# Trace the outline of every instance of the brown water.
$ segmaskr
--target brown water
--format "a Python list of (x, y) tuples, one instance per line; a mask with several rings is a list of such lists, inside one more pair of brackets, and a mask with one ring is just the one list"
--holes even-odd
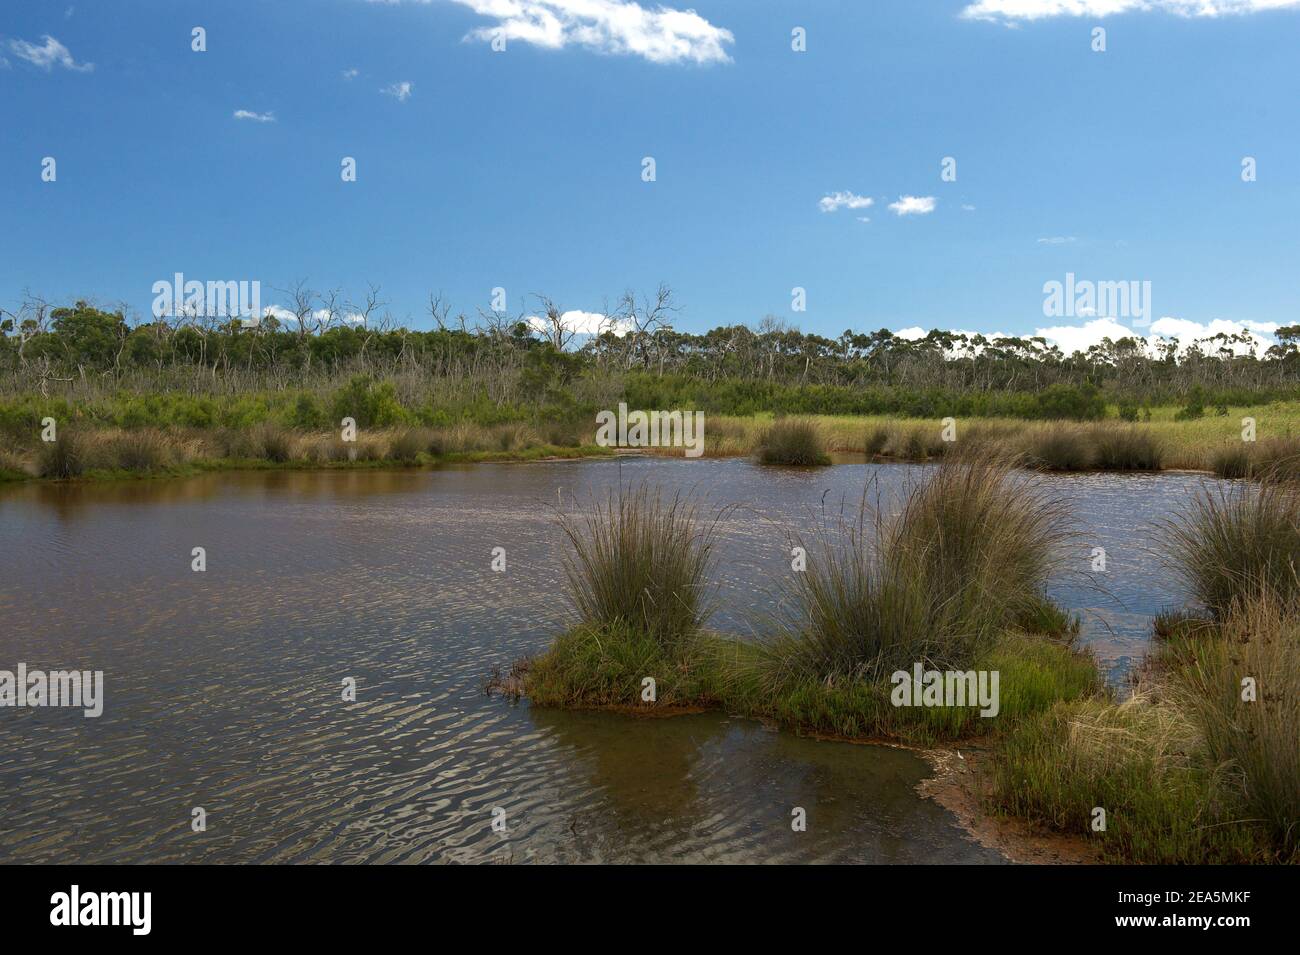
[[(816, 471), (759, 469), (744, 461), (633, 459), (399, 472), (354, 471), (221, 474), (180, 480), (21, 486), (0, 489), (0, 668), (104, 670), (105, 714), (86, 720), (79, 710), (0, 708), (0, 862), (424, 862), (428, 861), (999, 862), (1000, 856), (967, 840), (946, 811), (913, 792), (927, 766), (910, 751), (802, 739), (717, 713), (659, 720), (545, 710), (483, 696), (480, 685), (490, 669), (542, 648), (566, 622), (552, 504), (584, 501), (606, 488), (645, 479), (743, 507), (727, 513), (720, 550), (720, 629), (746, 633), (789, 567), (788, 532), (858, 500), (869, 480), (886, 498), (922, 470), (911, 465), (847, 465)], [(1044, 480), (1076, 505), (1081, 572), (1094, 545), (1107, 548), (1109, 572), (1059, 583), (1061, 601), (1087, 614), (1086, 632), (1114, 679), (1141, 654), (1151, 614), (1183, 597), (1151, 554), (1148, 522), (1181, 509), (1201, 477), (1087, 476)], [(506, 547), (507, 572), (491, 573), (492, 547)], [(189, 569), (194, 546), (207, 549), (206, 573)], [(807, 832), (791, 831), (791, 808), (807, 810)], [(192, 808), (207, 810), (207, 832), (191, 832)], [(357, 703), (341, 701), (341, 680), (356, 679)], [(505, 834), (491, 829), (493, 809), (505, 810)]]

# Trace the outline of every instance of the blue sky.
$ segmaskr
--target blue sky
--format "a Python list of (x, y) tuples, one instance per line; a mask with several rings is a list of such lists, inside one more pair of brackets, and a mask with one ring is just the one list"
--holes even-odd
[[(689, 0), (695, 14), (617, 0), (226, 0), (220, 4), (170, 0), (28, 1), (0, 11), (0, 217), (0, 305), (13, 306), (26, 287), (53, 300), (81, 296), (149, 313), (153, 282), (172, 277), (261, 280), (264, 302), (297, 279), (359, 295), (378, 282), (395, 318), (427, 326), (424, 304), (433, 290), (470, 315), (503, 286), (512, 312), (536, 307), (530, 293), (546, 293), (566, 309), (598, 312), (625, 291), (670, 283), (682, 307), (676, 324), (691, 331), (775, 315), (812, 332), (936, 327), (1020, 334), (1099, 320), (1045, 318), (1043, 283), (1066, 278), (1150, 281), (1155, 329), (1268, 328), (1300, 321), (1300, 67), (1300, 0), (873, 0), (865, 3)], [(904, 196), (933, 201), (933, 211), (900, 215), (888, 207)], [(340, 180), (342, 157), (356, 157), (357, 182)], [(206, 28), (207, 52), (191, 51), (192, 27)], [(41, 182), (43, 157), (57, 159), (57, 181)], [(793, 287), (807, 289), (807, 311), (791, 311)], [(1242, 157), (1255, 158), (1257, 181), (1242, 182)], [(956, 182), (941, 181), (943, 157), (956, 159)], [(656, 182), (641, 180), (644, 156), (656, 159)], [(1106, 29), (1106, 52), (1093, 52), (1093, 27)], [(806, 52), (791, 50), (793, 28), (806, 30)], [(837, 192), (859, 198), (823, 212)], [(494, 30), (507, 39), (504, 53), (491, 50)]]

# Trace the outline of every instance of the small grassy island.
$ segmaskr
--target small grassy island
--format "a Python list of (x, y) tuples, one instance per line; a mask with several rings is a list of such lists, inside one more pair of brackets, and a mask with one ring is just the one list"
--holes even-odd
[[(1173, 569), (1185, 577), (1200, 607), (1159, 619), (1157, 648), (1130, 695), (1105, 687), (1090, 654), (1076, 645), (1078, 623), (1046, 597), (1046, 584), (1061, 568), (1070, 519), (1063, 504), (1026, 485), (1005, 461), (984, 456), (950, 457), (909, 491), (894, 514), (863, 505), (857, 517), (799, 543), (807, 565), (795, 567), (761, 639), (743, 640), (709, 630), (719, 516), (706, 519), (695, 502), (643, 486), (612, 495), (578, 518), (564, 515), (569, 593), (578, 620), (543, 655), (518, 663), (505, 685), (538, 706), (598, 708), (662, 716), (709, 707), (768, 721), (793, 731), (845, 739), (927, 746), (979, 739), (989, 752), (982, 795), (986, 810), (1094, 841), (1103, 859), (1129, 862), (1296, 862), (1300, 844), (1300, 581), (1300, 490), (1277, 481), (1202, 495), (1193, 511), (1165, 529)], [(982, 710), (973, 690), (960, 705), (899, 705), (921, 671), (997, 675), (997, 706)], [(1105, 810), (1105, 830), (1094, 830), (1097, 809)]]

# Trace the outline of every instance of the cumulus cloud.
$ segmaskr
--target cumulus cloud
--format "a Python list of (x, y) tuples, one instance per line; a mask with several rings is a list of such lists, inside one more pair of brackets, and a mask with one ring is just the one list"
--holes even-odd
[[(989, 341), (1009, 337), (1041, 337), (1057, 347), (1067, 356), (1077, 352), (1084, 352), (1105, 340), (1136, 339), (1148, 355), (1157, 356), (1160, 347), (1177, 338), (1179, 355), (1185, 353), (1193, 344), (1200, 343), (1203, 350), (1214, 353), (1221, 347), (1228, 347), (1234, 355), (1261, 354), (1275, 343), (1274, 334), (1280, 326), (1274, 322), (1215, 320), (1200, 322), (1174, 317), (1162, 317), (1151, 324), (1146, 335), (1111, 318), (1101, 317), (1078, 324), (1041, 327), (1028, 334), (1008, 335), (1002, 332), (978, 333), (962, 329), (949, 329), (952, 334), (964, 335), (971, 338), (980, 333)], [(929, 331), (916, 325), (894, 331), (895, 336), (912, 341), (923, 339)], [(1236, 341), (1227, 346), (1206, 341), (1218, 334), (1243, 337), (1245, 341)]]
[[(273, 317), (283, 324), (298, 324), (298, 317), (293, 311), (278, 305), (269, 305), (262, 308), (262, 318)], [(341, 321), (346, 324), (363, 324), (366, 318), (359, 313), (351, 312), (340, 316)], [(330, 319), (331, 312), (327, 309), (321, 308), (312, 312), (310, 317), (314, 322), (323, 323)]]
[(819, 209), (824, 213), (833, 212), (841, 208), (862, 209), (870, 207), (875, 201), (871, 198), (858, 195), (848, 191), (837, 191), (821, 198), (818, 203)]
[(889, 204), (888, 208), (899, 216), (928, 214), (934, 211), (937, 201), (935, 197), (919, 197), (907, 195), (900, 197), (898, 201)]
[(1212, 17), (1247, 14), (1260, 11), (1300, 7), (1300, 0), (976, 0), (964, 8), (961, 14), (964, 18), (997, 21), (1035, 20), (1059, 16), (1096, 17), (1132, 12), (1160, 11), (1186, 17)]
[(1204, 323), (1173, 317), (1163, 317), (1152, 322), (1149, 335), (1144, 335), (1112, 318), (1101, 317), (1078, 325), (1062, 325), (1036, 329), (1034, 333), (1055, 344), (1067, 355), (1077, 351), (1084, 351), (1108, 338), (1114, 341), (1124, 338), (1135, 338), (1143, 342), (1149, 354), (1155, 354), (1158, 347), (1174, 337), (1178, 340), (1180, 354), (1193, 344), (1219, 334), (1230, 335), (1244, 334), (1248, 341), (1230, 346), (1234, 354), (1258, 354), (1274, 343), (1273, 334), (1279, 326), (1272, 322), (1213, 320)]
[(260, 123), (268, 123), (277, 122), (273, 112), (259, 113), (243, 109), (238, 109), (233, 113), (233, 117), (237, 120), (249, 120)]
[[(612, 318), (600, 313), (594, 313), (581, 310), (570, 310), (562, 313), (561, 318), (565, 328), (580, 335), (596, 335), (608, 330), (621, 337), (633, 329), (632, 323), (626, 320)], [(535, 331), (546, 331), (551, 324), (542, 316), (530, 315), (525, 320), (529, 327)]]
[(679, 10), (660, 6), (650, 10), (631, 0), (452, 0), (497, 23), (473, 30), (468, 36), (486, 41), (498, 36), (554, 50), (574, 45), (601, 53), (640, 56), (654, 63), (694, 62), (700, 64), (731, 61), (725, 47), (735, 42), (731, 31), (714, 25), (692, 10)]
[(390, 85), (384, 88), (380, 91), (386, 95), (392, 96), (400, 102), (404, 102), (409, 99), (413, 91), (413, 83), (409, 81), (402, 81)]
[(353, 79), (359, 75), (359, 70), (355, 68), (349, 68), (342, 71), (343, 78), (347, 80)]
[(11, 52), (19, 58), (49, 72), (56, 66), (76, 72), (89, 72), (94, 70), (94, 63), (78, 64), (65, 46), (52, 36), (45, 34), (42, 38), (42, 44), (38, 45), (19, 39), (10, 40), (8, 46)]

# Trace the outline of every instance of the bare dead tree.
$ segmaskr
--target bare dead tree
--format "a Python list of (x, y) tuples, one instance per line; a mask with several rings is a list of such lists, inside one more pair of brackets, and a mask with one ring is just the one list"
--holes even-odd
[(538, 330), (546, 340), (558, 351), (564, 351), (575, 338), (577, 331), (566, 323), (563, 312), (549, 297), (539, 294), (535, 295), (540, 305), (542, 326)]
[[(443, 294), (440, 290), (437, 294), (430, 293), (428, 308), (429, 314), (438, 331), (447, 331), (446, 320), (450, 312), (450, 304), (443, 298)], [(462, 324), (464, 319), (462, 315)]]
[(650, 349), (654, 333), (658, 330), (670, 328), (670, 317), (679, 310), (674, 299), (674, 293), (668, 285), (661, 283), (652, 297), (643, 296), (639, 301), (633, 291), (625, 292), (614, 314), (618, 322), (624, 323), (629, 330), (624, 340), (628, 343), (625, 351), (627, 367), (639, 362), (644, 368), (650, 365)]

